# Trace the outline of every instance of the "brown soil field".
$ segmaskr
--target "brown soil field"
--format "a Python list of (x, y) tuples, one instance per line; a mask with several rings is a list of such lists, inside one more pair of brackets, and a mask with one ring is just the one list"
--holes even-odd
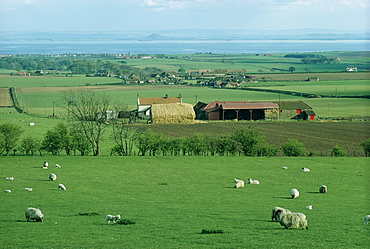
[(314, 156), (330, 156), (332, 148), (337, 145), (346, 151), (348, 156), (365, 156), (361, 143), (370, 138), (370, 122), (311, 122), (307, 121), (289, 122), (231, 122), (212, 122), (180, 125), (170, 124), (154, 124), (150, 125), (150, 129), (169, 137), (189, 137), (197, 133), (201, 133), (216, 136), (226, 134), (230, 135), (237, 130), (252, 127), (257, 130), (262, 132), (266, 138), (266, 142), (280, 148), (282, 144), (290, 139), (295, 139), (303, 143), (308, 152), (314, 152)]
[(10, 95), (9, 88), (0, 88), (0, 107), (9, 107), (13, 106), (12, 101)]

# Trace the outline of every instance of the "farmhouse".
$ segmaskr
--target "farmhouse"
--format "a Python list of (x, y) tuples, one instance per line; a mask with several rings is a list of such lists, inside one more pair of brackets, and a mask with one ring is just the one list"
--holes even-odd
[(304, 102), (302, 101), (279, 101), (277, 102), (273, 102), (279, 105), (279, 119), (294, 119), (309, 120), (313, 121), (314, 120), (316, 115), (312, 108)]
[(196, 119), (211, 120), (253, 120), (274, 119), (278, 119), (278, 104), (271, 102), (260, 102), (238, 101), (227, 101), (223, 102), (211, 102), (207, 104), (200, 102), (198, 102), (194, 108), (196, 115)]

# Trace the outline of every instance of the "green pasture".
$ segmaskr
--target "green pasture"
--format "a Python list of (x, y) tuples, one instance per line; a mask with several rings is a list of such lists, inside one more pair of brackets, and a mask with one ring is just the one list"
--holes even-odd
[[(2, 248), (208, 248), (368, 248), (369, 226), (363, 226), (363, 217), (369, 213), (369, 199), (368, 158), (257, 158), (235, 157), (103, 157), (37, 157), (0, 157), (1, 212), (0, 231), (2, 235)], [(306, 214), (309, 230), (286, 229), (278, 223), (271, 221), (271, 210), (275, 205)], [(27, 222), (23, 214), (27, 207), (36, 207), (41, 209), (45, 217), (43, 222)], [(131, 225), (105, 224), (106, 214), (120, 214), (122, 218), (136, 223)], [(261, 185), (247, 185), (242, 189), (233, 189), (233, 178), (246, 179), (250, 178), (259, 180)], [(291, 200), (289, 191), (296, 187), (300, 192), (300, 197)], [(328, 194), (318, 194), (318, 187), (323, 184), (328, 186)], [(218, 234), (201, 234), (202, 229), (223, 231)], [(48, 176), (51, 172), (57, 175), (57, 181), (49, 181)], [(56, 190), (59, 183), (63, 183), (68, 191)], [(49, 161), (49, 169), (42, 169), (43, 161)], [(300, 172), (301, 167), (310, 167), (311, 172)], [(4, 179), (12, 175), (15, 179), (11, 182)], [(56, 163), (62, 165), (61, 169), (54, 168)], [(24, 191), (23, 188), (33, 188), (32, 192)], [(312, 204), (313, 210), (304, 209)], [(13, 193), (4, 193), (9, 188)]]
[(175, 55), (170, 59), (155, 58), (137, 59), (132, 59), (126, 60), (127, 65), (128, 65), (140, 68), (151, 67), (155, 67), (164, 70), (176, 71), (181, 68), (187, 70), (209, 69), (213, 70), (218, 69), (244, 70), (248, 73), (271, 73), (272, 71), (277, 72), (289, 72), (289, 67), (293, 67), (297, 70), (294, 72), (340, 72), (345, 71), (347, 64), (356, 64), (360, 70), (364, 70), (369, 69), (368, 52), (325, 52), (315, 53), (315, 54), (327, 56), (329, 58), (340, 58), (340, 62), (333, 64), (321, 64), (317, 65), (313, 64), (301, 64), (301, 58), (283, 58), (288, 53), (278, 54), (268, 54), (267, 56), (252, 54), (191, 54), (179, 56)]
[[(258, 89), (267, 87), (267, 89), (287, 91), (307, 93), (318, 95), (344, 96), (357, 96), (370, 95), (370, 80), (351, 80), (341, 81), (315, 81), (281, 82), (264, 82), (260, 84), (264, 85), (256, 88)], [(252, 86), (250, 83), (248, 86)]]
[[(112, 99), (112, 104), (119, 103), (127, 105), (131, 111), (136, 108), (137, 98), (138, 92), (141, 97), (155, 97), (168, 95), (172, 97), (178, 97), (180, 92), (183, 98), (183, 102), (194, 105), (199, 101), (206, 103), (214, 101), (253, 101), (251, 102), (269, 101), (302, 100), (311, 106), (318, 116), (323, 117), (361, 117), (370, 116), (370, 99), (346, 98), (306, 98), (299, 95), (285, 94), (251, 91), (232, 89), (222, 89), (203, 87), (186, 87), (172, 86), (156, 88), (151, 87), (139, 86), (135, 88), (122, 86), (121, 90), (109, 91), (109, 88), (105, 89)], [(20, 104), (27, 113), (45, 116), (50, 116), (54, 113), (57, 117), (62, 117), (66, 115), (65, 111), (61, 102), (62, 92), (44, 92), (40, 93), (16, 93)], [(361, 93), (361, 90), (368, 89), (368, 85), (352, 85), (348, 86), (340, 85), (328, 85), (326, 92), (341, 95), (346, 91), (346, 95), (358, 93)], [(309, 90), (316, 90), (312, 94), (316, 94), (317, 90), (325, 90), (325, 86), (314, 85), (312, 89), (307, 89), (304, 85), (295, 87), (291, 85), (283, 89), (288, 90), (295, 89), (299, 91), (306, 92)], [(330, 111), (330, 115), (328, 115), (328, 102), (331, 102)], [(353, 81), (357, 83), (363, 81)]]
[(52, 77), (44, 76), (18, 76), (0, 77), (0, 87), (66, 87), (94, 85), (109, 84), (113, 84), (122, 82), (122, 80), (117, 78), (109, 77), (87, 77), (84, 75), (77, 75), (73, 76), (50, 76)]

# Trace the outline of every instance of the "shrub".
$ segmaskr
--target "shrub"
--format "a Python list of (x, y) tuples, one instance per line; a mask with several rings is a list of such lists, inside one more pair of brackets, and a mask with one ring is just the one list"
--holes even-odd
[(346, 156), (346, 152), (340, 147), (337, 145), (332, 149), (331, 154), (332, 156), (341, 157)]
[(361, 142), (361, 146), (363, 147), (364, 152), (366, 156), (369, 156), (370, 152), (370, 139), (367, 140), (362, 143)]
[(303, 145), (304, 144), (300, 142), (296, 139), (289, 139), (289, 141), (282, 144), (281, 148), (285, 156), (304, 156), (306, 152), (306, 150)]

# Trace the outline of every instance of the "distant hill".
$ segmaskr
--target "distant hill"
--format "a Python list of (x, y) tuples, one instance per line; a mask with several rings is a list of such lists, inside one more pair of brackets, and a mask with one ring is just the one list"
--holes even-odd
[(153, 33), (148, 36), (138, 40), (142, 40), (153, 41), (158, 40), (168, 40), (172, 39), (158, 34), (157, 33)]

